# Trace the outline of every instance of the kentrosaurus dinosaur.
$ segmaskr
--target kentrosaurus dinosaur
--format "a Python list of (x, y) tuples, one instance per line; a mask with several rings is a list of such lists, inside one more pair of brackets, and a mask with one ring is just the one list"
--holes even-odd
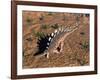
[(74, 25), (68, 27), (62, 28), (58, 28), (60, 29), (56, 30), (52, 33), (51, 34), (47, 39), (48, 39), (47, 44), (46, 42), (46, 47), (44, 51), (45, 52), (43, 52), (40, 54), (36, 54), (33, 56), (37, 56), (40, 57), (46, 55), (48, 59), (49, 57), (49, 55), (55, 53), (61, 53), (63, 49), (64, 43), (65, 38), (72, 33), (78, 29), (79, 25), (79, 23), (75, 23)]

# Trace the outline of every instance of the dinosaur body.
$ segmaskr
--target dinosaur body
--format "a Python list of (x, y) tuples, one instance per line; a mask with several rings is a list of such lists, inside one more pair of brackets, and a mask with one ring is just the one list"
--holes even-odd
[(48, 59), (49, 57), (49, 55), (52, 54), (57, 53), (61, 53), (63, 51), (63, 47), (65, 38), (73, 32), (77, 30), (79, 25), (77, 22), (74, 26), (63, 28), (59, 28), (58, 30), (54, 30), (56, 31), (50, 34), (52, 35), (48, 38), (47, 46), (43, 53), (40, 55), (39, 56), (39, 57), (42, 56), (46, 55)]

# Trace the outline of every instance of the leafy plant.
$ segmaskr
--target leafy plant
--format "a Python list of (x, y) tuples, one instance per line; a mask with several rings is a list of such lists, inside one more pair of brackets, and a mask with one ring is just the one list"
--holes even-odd
[(57, 23), (53, 25), (50, 26), (55, 29), (59, 28), (59, 25)]
[(37, 32), (35, 33), (36, 37), (38, 37), (39, 38), (44, 36), (44, 33), (42, 32)]
[(44, 24), (40, 27), (43, 29), (47, 29), (48, 27), (48, 25)]
[(34, 24), (33, 23), (33, 19), (29, 17), (27, 17), (26, 21), (28, 25)]
[(85, 41), (86, 42), (80, 43), (81, 47), (81, 49), (85, 49), (83, 50), (89, 49), (89, 43)]
[(87, 64), (86, 60), (84, 58), (80, 61), (80, 65), (83, 65)]
[(39, 38), (44, 36), (44, 33), (42, 32), (36, 32), (33, 28), (32, 30), (32, 34)]
[(48, 15), (52, 15), (52, 12), (48, 12)]

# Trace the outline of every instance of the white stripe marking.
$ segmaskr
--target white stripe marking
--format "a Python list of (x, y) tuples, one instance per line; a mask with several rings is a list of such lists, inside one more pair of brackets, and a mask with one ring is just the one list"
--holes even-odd
[(49, 42), (51, 39), (51, 37), (49, 37)]
[(46, 44), (49, 45), (49, 43)]
[(55, 30), (54, 33), (57, 33), (57, 30)]
[(53, 36), (55, 34), (53, 33), (50, 35)]

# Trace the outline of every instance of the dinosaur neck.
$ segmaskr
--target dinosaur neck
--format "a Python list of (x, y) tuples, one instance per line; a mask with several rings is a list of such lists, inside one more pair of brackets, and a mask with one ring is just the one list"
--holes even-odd
[(62, 37), (62, 41), (64, 41), (66, 37), (78, 29), (79, 28), (76, 28), (70, 31), (71, 32), (66, 32), (64, 36)]

